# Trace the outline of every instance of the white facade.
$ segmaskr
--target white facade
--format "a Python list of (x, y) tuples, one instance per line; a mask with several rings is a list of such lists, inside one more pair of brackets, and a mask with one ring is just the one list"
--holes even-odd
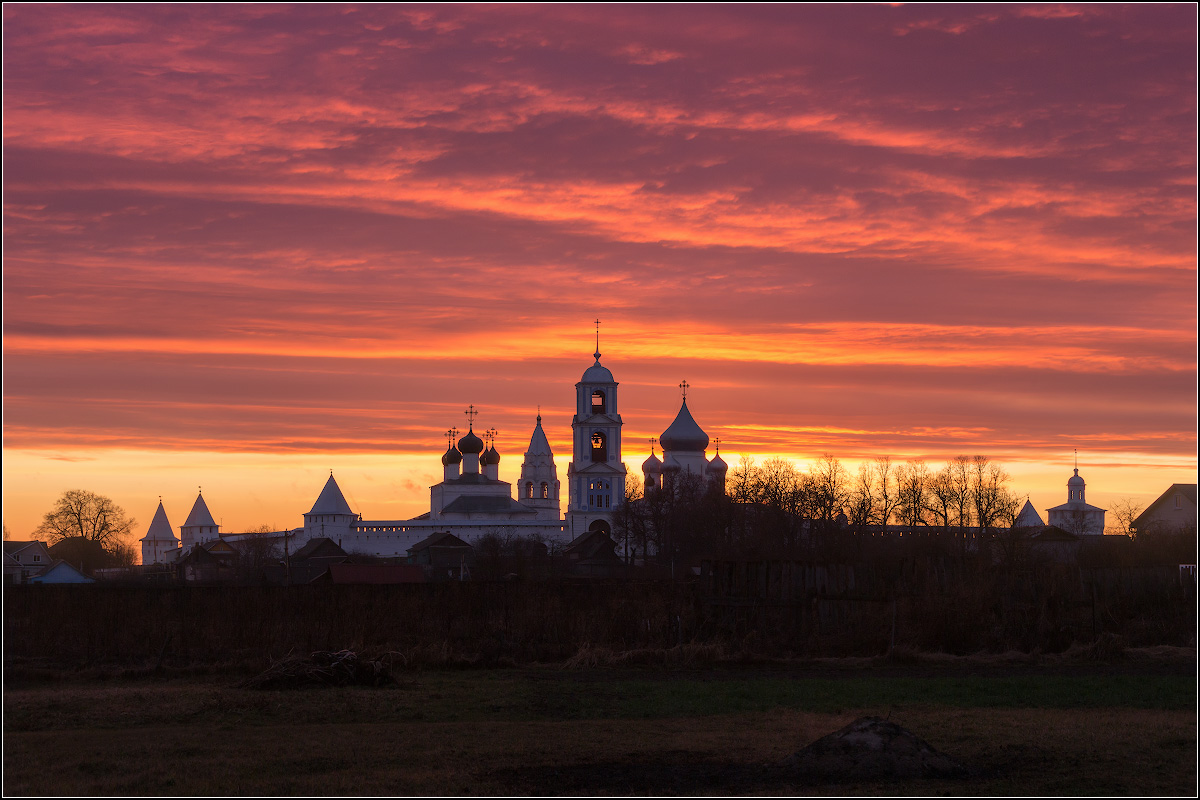
[(213, 540), (220, 538), (219, 527), (212, 517), (201, 493), (199, 493), (190, 514), (181, 528), (180, 544), (183, 552), (189, 551), (193, 545)]
[(572, 540), (592, 530), (612, 531), (612, 515), (615, 508), (624, 501), (626, 470), (622, 460), (621, 430), (623, 422), (619, 413), (618, 385), (610, 371), (601, 365), (598, 346), (594, 364), (587, 369), (576, 386), (576, 411), (572, 421), (573, 441), (573, 457), (568, 467), (568, 494), (567, 529)]
[(169, 563), (174, 557), (175, 552), (179, 546), (179, 541), (175, 536), (160, 497), (158, 506), (145, 536), (141, 540), (141, 563), (144, 565)]
[(542, 427), (542, 418), (539, 412), (529, 446), (525, 452), (518, 487), (518, 502), (527, 507), (536, 510), (538, 519), (560, 521), (560, 483), (557, 477), (557, 470), (549, 443)]
[(1074, 474), (1067, 482), (1068, 496), (1067, 503), (1048, 509), (1048, 524), (1069, 532), (1082, 535), (1102, 535), (1104, 531), (1105, 517), (1105, 510), (1085, 503), (1085, 481), (1079, 474), (1079, 470), (1075, 467)]
[(709, 437), (694, 420), (686, 403), (686, 390), (688, 386), (685, 381), (680, 386), (685, 392), (680, 409), (672, 423), (658, 440), (664, 450), (661, 463), (651, 449), (651, 455), (642, 465), (645, 487), (647, 492), (659, 490), (669, 485), (677, 476), (691, 474), (715, 485), (723, 493), (728, 467), (717, 451), (710, 461), (705, 453), (709, 444)]

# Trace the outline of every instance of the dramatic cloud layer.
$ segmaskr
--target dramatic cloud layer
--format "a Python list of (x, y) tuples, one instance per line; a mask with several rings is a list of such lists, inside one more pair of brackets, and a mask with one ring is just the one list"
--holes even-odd
[[(1052, 483), (1016, 487), (1058, 503), (1070, 450), (1080, 448), (1099, 492), (1149, 495), (1196, 472), (1196, 10), (1185, 6), (521, 6), (5, 6), (5, 448), (60, 467), (6, 475), (6, 520), (18, 535), (78, 473), (70, 465), (136, 451), (145, 463), (144, 486), (126, 505), (148, 508), (182, 453), (311, 454), (316, 472), (338, 459), (431, 454), (468, 402), (481, 407), (514, 471), (539, 404), (558, 455), (568, 457), (572, 385), (591, 358), (591, 319), (603, 318), (602, 351), (621, 384), (629, 463), (636, 465), (678, 406), (677, 381), (688, 378), (697, 419), (735, 454), (929, 457), (985, 452), (1013, 463), (1054, 464)], [(359, 489), (365, 511), (396, 502), (418, 511), (427, 475)], [(1105, 487), (1103, 469), (1144, 467)]]

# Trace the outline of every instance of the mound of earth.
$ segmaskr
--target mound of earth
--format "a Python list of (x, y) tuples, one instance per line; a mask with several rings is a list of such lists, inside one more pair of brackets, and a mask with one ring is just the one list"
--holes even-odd
[(814, 742), (788, 758), (784, 765), (799, 776), (828, 780), (846, 781), (873, 780), (892, 778), (922, 778), (963, 777), (968, 773), (964, 767), (899, 725), (877, 717), (862, 717), (844, 728)]

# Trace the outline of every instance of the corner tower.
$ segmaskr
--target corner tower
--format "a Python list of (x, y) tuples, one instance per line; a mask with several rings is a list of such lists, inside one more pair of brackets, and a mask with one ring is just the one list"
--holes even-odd
[(573, 418), (573, 458), (568, 467), (568, 496), (567, 528), (573, 540), (588, 531), (599, 530), (611, 534), (613, 510), (624, 501), (626, 469), (621, 458), (621, 429), (623, 424), (618, 409), (617, 383), (608, 369), (601, 365), (598, 338), (598, 319), (595, 360), (576, 385), (576, 412)]

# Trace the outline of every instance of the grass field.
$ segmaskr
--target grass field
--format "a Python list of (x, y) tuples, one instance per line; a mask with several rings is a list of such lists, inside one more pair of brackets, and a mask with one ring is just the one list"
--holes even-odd
[[(1196, 790), (1196, 684), (1194, 655), (1190, 668), (1148, 669), (1135, 665), (1078, 665), (1069, 669), (991, 668), (833, 669), (801, 665), (684, 670), (538, 667), (505, 670), (406, 672), (397, 687), (261, 691), (233, 688), (238, 676), (179, 677), (164, 681), (72, 679), (8, 685), (4, 697), (4, 791), (6, 795), (487, 794), (665, 794), (1194, 795)], [(890, 717), (973, 771), (969, 778), (857, 784), (798, 783), (779, 763), (801, 747), (867, 713)]]

